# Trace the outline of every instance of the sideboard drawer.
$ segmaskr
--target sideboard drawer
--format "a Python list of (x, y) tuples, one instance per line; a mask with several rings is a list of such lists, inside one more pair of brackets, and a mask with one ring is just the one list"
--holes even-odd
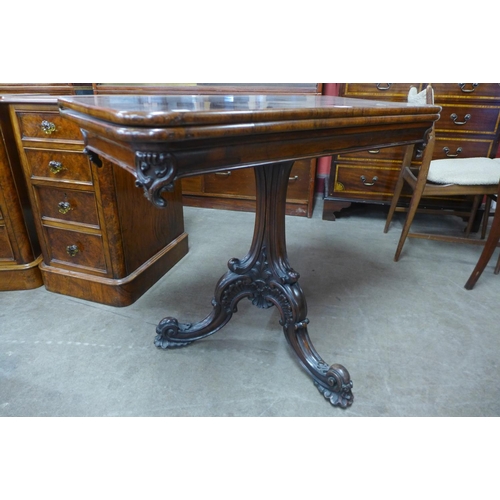
[(310, 160), (300, 160), (295, 162), (291, 171), (288, 184), (287, 193), (287, 199), (299, 200), (304, 198), (304, 193), (307, 193), (308, 187), (310, 180)]
[(89, 158), (85, 153), (81, 152), (24, 148), (28, 164), (32, 178), (47, 179), (62, 181), (70, 181), (92, 185), (92, 176)]
[(336, 175), (332, 193), (342, 193), (353, 197), (368, 198), (372, 197), (378, 199), (385, 197), (391, 198), (394, 190), (399, 168), (382, 168), (377, 166), (373, 167), (368, 166), (364, 167), (357, 165), (353, 165), (340, 163), (336, 165)]
[(442, 137), (436, 136), (433, 159), (456, 158), (481, 157), (489, 157), (495, 152), (493, 151), (495, 142), (494, 138), (488, 139), (484, 138), (462, 137)]
[(48, 141), (67, 140), (83, 142), (81, 132), (78, 125), (65, 119), (57, 112), (33, 112), (17, 111), (17, 115), (21, 132), (21, 137), (23, 140), (30, 139), (43, 139)]
[(351, 97), (369, 99), (373, 98), (378, 100), (407, 101), (409, 91), (412, 86), (417, 88), (419, 91), (423, 88), (421, 83), (345, 83), (340, 94), (346, 97)]
[(198, 194), (203, 192), (203, 176), (194, 176), (192, 177), (182, 178), (181, 181), (182, 188), (182, 192), (188, 194)]
[(55, 219), (67, 222), (76, 222), (90, 225), (98, 228), (99, 226), (95, 194), (93, 192), (68, 189), (62, 189), (40, 186), (34, 186), (35, 191), (39, 201), (40, 213), (42, 220), (48, 218)]
[(481, 133), (496, 134), (499, 126), (500, 106), (481, 106), (455, 103), (451, 104), (442, 104), (442, 110), (440, 114), (440, 118), (436, 123), (436, 132), (438, 137), (441, 132), (450, 131), (454, 133)]
[(46, 233), (49, 241), (48, 249), (50, 253), (50, 264), (53, 265), (58, 262), (77, 267), (83, 267), (87, 269), (105, 273), (106, 267), (103, 244), (101, 235), (68, 230), (45, 226)]
[(340, 160), (349, 159), (359, 160), (382, 161), (396, 161), (401, 162), (404, 156), (405, 152), (405, 146), (397, 146), (395, 147), (374, 149), (350, 153), (341, 154), (337, 155)]
[[(244, 196), (249, 197), (255, 197), (256, 193), (255, 176), (253, 169), (248, 168), (229, 171), (225, 171), (212, 174), (208, 174), (204, 176), (204, 193), (215, 193)], [(300, 160), (295, 163), (290, 174), (287, 192), (287, 199), (292, 200), (302, 200), (310, 182), (310, 160)], [(183, 183), (183, 190), (185, 188)]]
[(204, 183), (205, 193), (223, 193), (227, 195), (255, 196), (255, 179), (253, 169), (238, 169), (219, 172), (205, 175)]
[(439, 103), (444, 100), (453, 99), (453, 100), (462, 99), (494, 100), (498, 101), (500, 90), (500, 83), (459, 83), (455, 84), (445, 83), (432, 83), (435, 95), (435, 102)]

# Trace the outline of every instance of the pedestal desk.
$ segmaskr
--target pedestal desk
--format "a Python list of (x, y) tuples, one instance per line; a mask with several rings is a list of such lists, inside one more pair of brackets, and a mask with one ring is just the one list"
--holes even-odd
[[(285, 237), (285, 212), (286, 190), (290, 171), (295, 160), (305, 159), (370, 148), (425, 142), (426, 133), (439, 117), (440, 106), (423, 106), (323, 96), (273, 95), (257, 96), (241, 105), (235, 105), (232, 95), (223, 96), (222, 101), (228, 103), (227, 110), (221, 105), (221, 96), (84, 96), (59, 98), (60, 112), (81, 127), (87, 148), (124, 169), (136, 178), (136, 184), (150, 201), (159, 207), (167, 205), (161, 193), (173, 190), (176, 179), (213, 172), (244, 168), (254, 168), (257, 189), (256, 216), (252, 243), (248, 254), (242, 259), (232, 258), (228, 264), (229, 269), (216, 284), (212, 312), (203, 320), (193, 323), (182, 323), (171, 317), (162, 318), (156, 329), (155, 346), (165, 349), (186, 346), (219, 330), (229, 321), (240, 299), (247, 297), (259, 308), (277, 307), (281, 315), (280, 322), (287, 340), (305, 371), (310, 375), (321, 394), (335, 406), (347, 407), (353, 403), (352, 384), (348, 370), (340, 364), (327, 364), (316, 351), (309, 338), (306, 300), (299, 284), (299, 275), (288, 262)], [(210, 106), (215, 98), (217, 106)]]
[[(57, 98), (53, 96), (9, 95), (0, 99), (0, 133), (4, 146), (0, 142), (0, 290), (26, 288), (27, 284), (43, 285), (50, 291), (118, 307), (129, 306), (176, 264), (188, 251), (188, 236), (185, 232), (180, 187), (168, 194), (169, 208), (162, 211), (156, 210), (135, 187), (133, 178), (117, 166), (93, 157), (93, 153), (85, 151), (80, 128), (59, 114)], [(27, 279), (29, 271), (38, 273), (39, 280)], [(34, 264), (28, 265), (30, 255)], [(33, 250), (29, 254), (29, 242)]]

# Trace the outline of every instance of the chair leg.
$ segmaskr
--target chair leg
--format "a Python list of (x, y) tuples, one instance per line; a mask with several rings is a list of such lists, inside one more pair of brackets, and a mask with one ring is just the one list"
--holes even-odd
[(404, 173), (407, 165), (410, 165), (412, 156), (413, 156), (414, 146), (412, 145), (406, 149), (405, 154), (402, 165), (397, 182), (395, 187), (393, 196), (384, 229), (384, 233), (387, 233), (395, 211), (398, 202), (401, 195), (402, 190), (404, 183)]
[(489, 218), (489, 214), (491, 209), (491, 204), (492, 200), (491, 196), (487, 195), (485, 203), (485, 208), (482, 221), (481, 238), (481, 239), (485, 239), (487, 228)]
[(394, 258), (394, 261), (398, 261), (401, 252), (409, 232), (411, 224), (415, 215), (425, 186), (425, 179), (418, 179), (410, 203), (408, 210), (407, 215), (396, 251)]
[(465, 237), (469, 237), (474, 221), (476, 217), (479, 206), (483, 197), (483, 195), (475, 195), (474, 200), (469, 219), (467, 226), (465, 230)]
[(384, 229), (384, 233), (387, 233), (395, 211), (397, 204), (399, 200), (404, 183), (404, 179), (403, 176), (404, 170), (402, 169), (398, 178), (394, 192), (390, 207), (386, 221)]
[[(494, 212), (495, 213), (490, 231), (484, 247), (479, 259), (473, 271), (465, 285), (466, 290), (471, 290), (481, 275), (489, 261), (500, 239), (500, 210)], [(498, 262), (496, 267), (500, 269), (500, 262)]]
[(500, 254), (499, 257), (497, 261), (496, 268), (495, 266), (494, 274), (498, 275), (500, 272)]

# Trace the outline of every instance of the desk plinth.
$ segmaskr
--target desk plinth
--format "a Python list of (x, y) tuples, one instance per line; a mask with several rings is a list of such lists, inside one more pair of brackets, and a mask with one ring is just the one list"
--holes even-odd
[(346, 408), (353, 403), (352, 384), (349, 373), (341, 364), (327, 364), (315, 350), (308, 334), (307, 306), (304, 294), (298, 282), (299, 275), (288, 262), (285, 237), (285, 207), (288, 176), (295, 160), (371, 148), (423, 142), (427, 131), (438, 117), (439, 107), (376, 102), (319, 96), (282, 96), (247, 96), (249, 100), (239, 100), (237, 104), (228, 96), (91, 96), (60, 99), (60, 112), (81, 126), (87, 148), (117, 164), (136, 177), (136, 182), (151, 202), (160, 207), (166, 205), (161, 193), (172, 189), (176, 179), (205, 173), (238, 168), (254, 168), (257, 188), (256, 215), (253, 239), (249, 252), (243, 259), (231, 259), (228, 264), (229, 269), (216, 285), (212, 312), (200, 322), (187, 324), (170, 317), (161, 320), (156, 331), (155, 346), (165, 349), (186, 346), (219, 330), (229, 321), (240, 299), (247, 297), (259, 308), (278, 307), (285, 336), (302, 366), (311, 377), (319, 390), (332, 405)]

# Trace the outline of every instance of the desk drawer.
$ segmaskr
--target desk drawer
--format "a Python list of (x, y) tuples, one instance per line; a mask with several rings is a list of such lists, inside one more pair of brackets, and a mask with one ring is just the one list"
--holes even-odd
[(21, 137), (23, 140), (30, 139), (43, 139), (48, 141), (67, 140), (84, 142), (83, 140), (79, 126), (73, 122), (69, 121), (64, 118), (56, 111), (39, 112), (19, 111), (16, 112), (21, 132)]
[(88, 156), (82, 152), (76, 152), (45, 150), (25, 148), (24, 149), (32, 177), (62, 181), (70, 181), (88, 184), (92, 184), (92, 177), (91, 168)]
[(48, 246), (50, 265), (58, 262), (64, 264), (101, 272), (106, 272), (106, 268), (103, 243), (100, 235), (45, 226), (45, 230), (48, 238)]
[(99, 227), (99, 223), (95, 196), (93, 192), (54, 188), (50, 187), (34, 186), (38, 199), (42, 220), (48, 218), (64, 221), (76, 222), (91, 225), (97, 228)]

